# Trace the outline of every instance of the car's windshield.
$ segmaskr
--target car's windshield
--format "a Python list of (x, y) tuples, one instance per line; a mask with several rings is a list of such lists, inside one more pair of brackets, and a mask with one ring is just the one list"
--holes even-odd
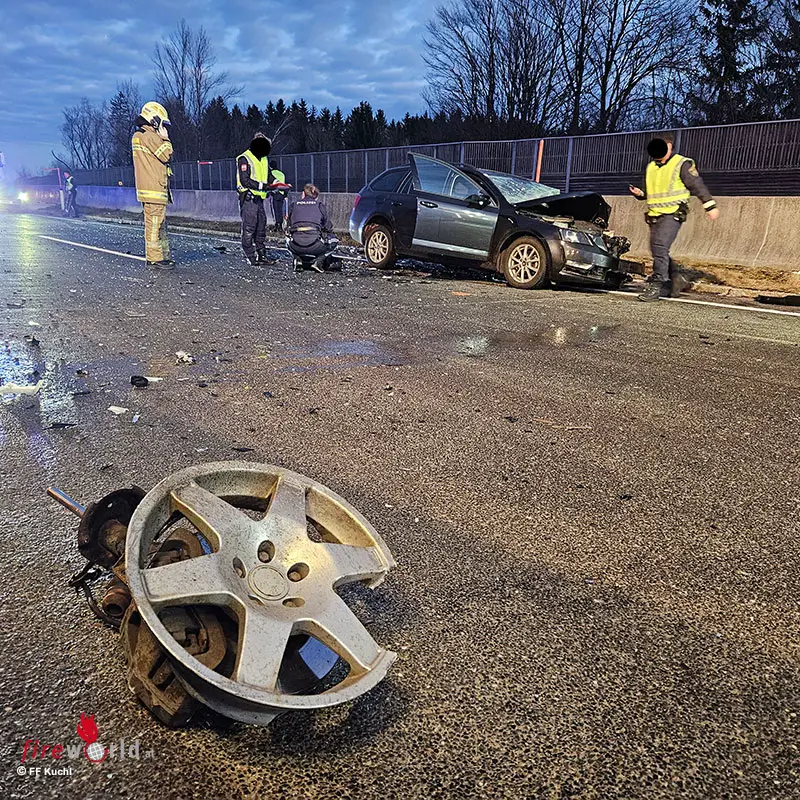
[(558, 189), (524, 178), (504, 173), (487, 170), (480, 171), (497, 187), (509, 203), (514, 204), (545, 197), (551, 197), (560, 193)]

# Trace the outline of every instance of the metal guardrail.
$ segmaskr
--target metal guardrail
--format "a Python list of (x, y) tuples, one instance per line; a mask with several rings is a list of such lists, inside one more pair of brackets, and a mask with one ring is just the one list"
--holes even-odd
[[(540, 181), (564, 191), (592, 188), (610, 194), (626, 192), (629, 182), (639, 183), (646, 163), (645, 147), (654, 130), (625, 133), (499, 141), (478, 141), (273, 156), (295, 188), (312, 181), (324, 192), (356, 192), (385, 169), (406, 164), (408, 152), (426, 154), (454, 164), (464, 163), (532, 178), (540, 165)], [(800, 194), (800, 120), (675, 129), (676, 150), (695, 159), (711, 190), (718, 194)], [(211, 161), (173, 163), (172, 189), (229, 190), (235, 189), (236, 158)], [(120, 167), (74, 173), (79, 185), (133, 186), (133, 167)], [(540, 141), (544, 143), (539, 166)]]

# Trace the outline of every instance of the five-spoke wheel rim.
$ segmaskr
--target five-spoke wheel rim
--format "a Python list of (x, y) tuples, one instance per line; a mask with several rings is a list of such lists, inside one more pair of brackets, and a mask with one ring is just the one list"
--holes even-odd
[[(221, 462), (184, 469), (158, 484), (143, 500), (130, 522), (126, 553), (126, 568), (131, 591), (142, 617), (168, 655), (178, 677), (193, 696), (223, 714), (246, 722), (267, 723), (279, 712), (292, 708), (316, 708), (351, 700), (381, 681), (396, 656), (378, 645), (334, 588), (357, 580), (376, 587), (394, 563), (388, 549), (367, 520), (339, 496), (313, 480), (281, 468), (245, 462)], [(204, 666), (176, 641), (159, 619), (159, 611), (167, 606), (220, 605), (235, 614), (239, 624), (239, 643), (234, 671), (228, 678)], [(350, 666), (347, 679), (320, 694), (296, 695), (283, 692), (278, 678), (289, 636), (305, 633), (323, 643)], [(212, 553), (164, 566), (148, 567), (152, 544), (177, 513), (194, 526), (212, 549)], [(229, 502), (230, 498), (264, 497), (266, 510), (262, 519), (254, 519)], [(309, 520), (325, 535), (312, 542), (307, 528)]]
[(542, 263), (541, 257), (537, 248), (532, 243), (520, 243), (514, 247), (509, 255), (508, 262), (508, 272), (510, 277), (515, 281), (521, 284), (529, 283), (537, 277), (541, 269)]
[(367, 245), (367, 254), (371, 262), (377, 264), (382, 263), (389, 256), (390, 248), (390, 243), (389, 238), (384, 230), (377, 230), (370, 235)]

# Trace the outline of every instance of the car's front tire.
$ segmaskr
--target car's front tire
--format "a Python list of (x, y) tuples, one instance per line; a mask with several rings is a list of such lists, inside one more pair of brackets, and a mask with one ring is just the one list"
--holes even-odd
[(547, 255), (544, 247), (538, 239), (530, 236), (524, 236), (516, 239), (502, 251), (500, 259), (500, 266), (509, 285), (515, 288), (526, 289), (534, 289), (544, 284), (547, 279)]
[(367, 226), (364, 235), (364, 250), (367, 261), (373, 266), (382, 269), (392, 267), (396, 260), (395, 244), (393, 233), (386, 225), (379, 223), (374, 223)]

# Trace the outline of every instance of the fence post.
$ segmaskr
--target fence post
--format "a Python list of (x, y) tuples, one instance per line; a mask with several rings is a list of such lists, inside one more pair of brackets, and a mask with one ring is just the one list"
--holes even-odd
[(389, 168), (389, 150), (390, 149), (386, 148), (385, 153), (385, 169), (388, 170)]
[(198, 159), (197, 164), (198, 188), (198, 190), (202, 189), (201, 168), (201, 163)]
[(312, 152), (311, 157), (311, 167), (310, 165), (311, 173), (311, 181), (310, 181), (313, 185), (315, 182), (315, 156)]
[(348, 154), (349, 153), (345, 152), (345, 193), (349, 193), (349, 159)]
[(682, 133), (681, 129), (677, 129), (676, 133), (674, 145), (674, 151), (679, 153), (681, 144), (681, 133)]
[(294, 169), (295, 185), (296, 189), (299, 185), (298, 164), (298, 158), (296, 154), (294, 157)]
[(539, 141), (538, 149), (538, 153), (536, 165), (536, 174), (535, 178), (536, 182), (540, 181), (544, 149), (544, 140), (542, 137)]
[(568, 149), (566, 169), (565, 189), (565, 193), (568, 193), (570, 189), (574, 143), (574, 137), (570, 136), (568, 142)]
[(369, 182), (368, 175), (368, 152), (366, 149), (364, 152), (364, 186)]
[(331, 191), (331, 166), (330, 155), (328, 152), (327, 157), (327, 173), (328, 193), (332, 192)]
[(511, 170), (511, 174), (514, 175), (516, 174), (516, 167), (517, 145), (517, 141), (513, 141), (512, 144)]
[(434, 153), (433, 157), (436, 158), (438, 157), (438, 145), (434, 145)]
[(465, 145), (462, 141), (459, 145), (459, 164), (465, 164)]

